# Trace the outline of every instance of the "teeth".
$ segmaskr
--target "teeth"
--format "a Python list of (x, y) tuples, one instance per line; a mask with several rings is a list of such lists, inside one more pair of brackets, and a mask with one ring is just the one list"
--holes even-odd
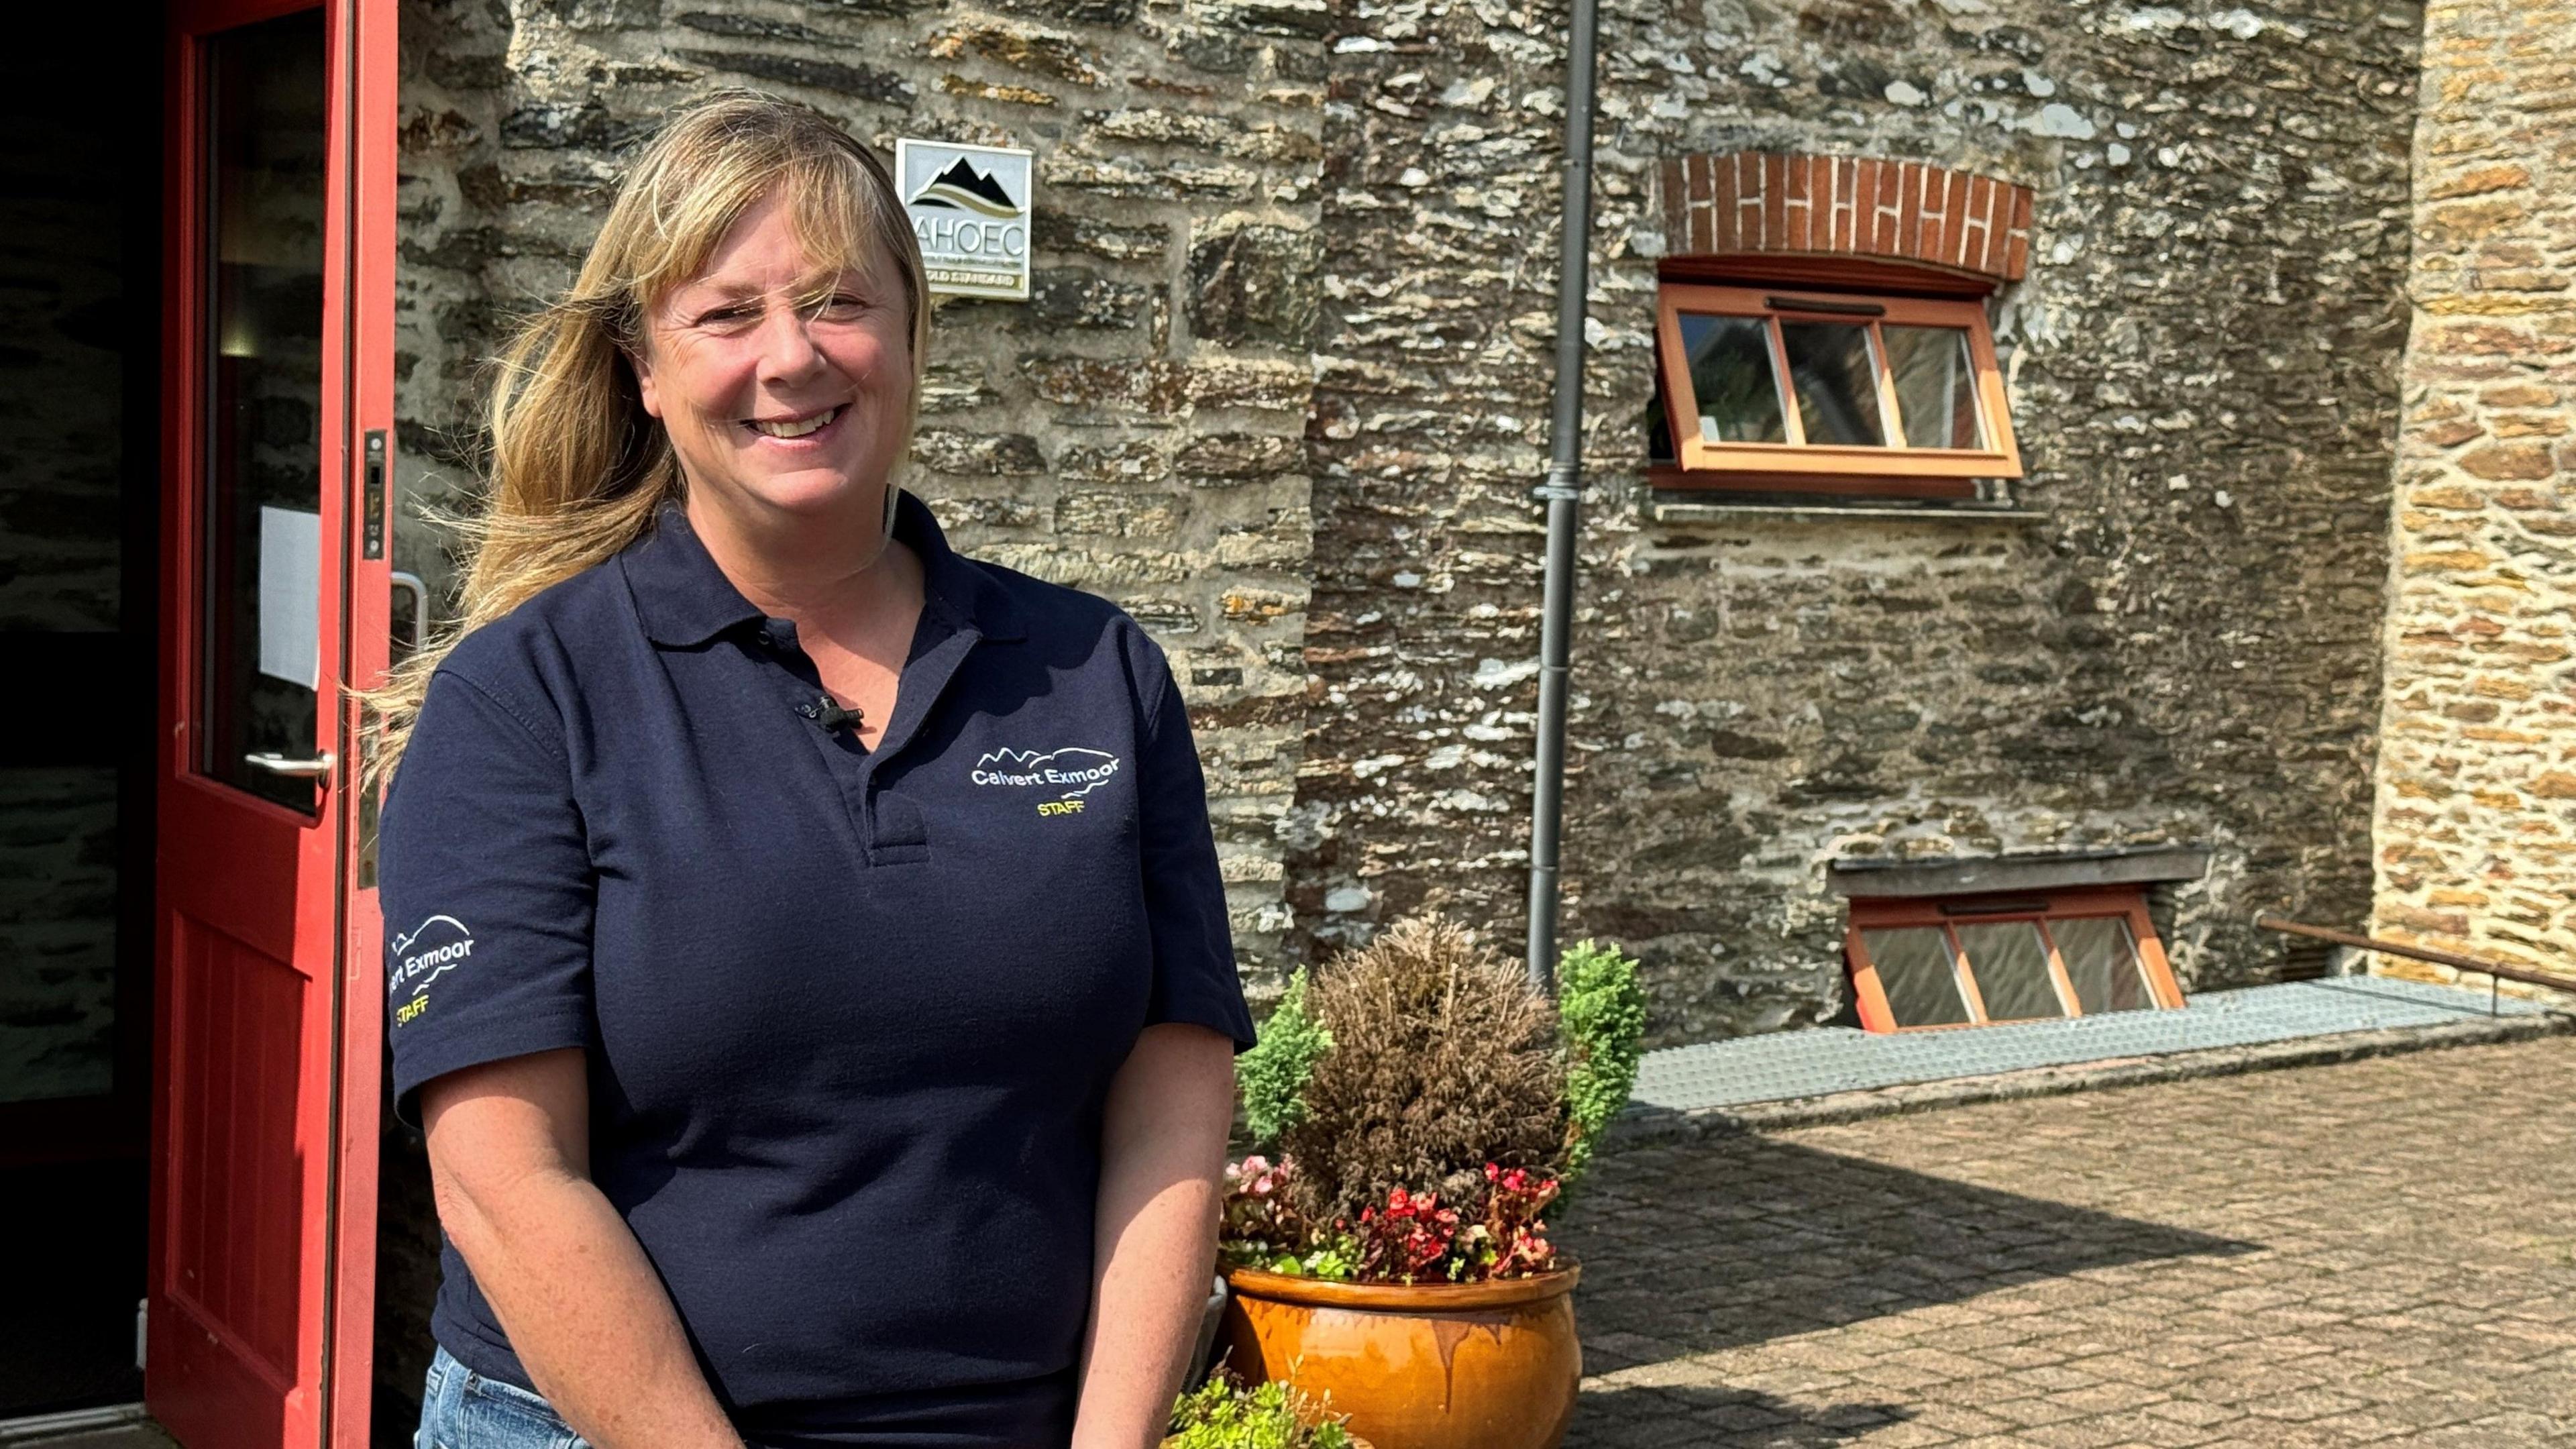
[(819, 430), (836, 418), (840, 409), (836, 407), (803, 420), (777, 423), (755, 420), (750, 425), (765, 435), (783, 439), (799, 438)]

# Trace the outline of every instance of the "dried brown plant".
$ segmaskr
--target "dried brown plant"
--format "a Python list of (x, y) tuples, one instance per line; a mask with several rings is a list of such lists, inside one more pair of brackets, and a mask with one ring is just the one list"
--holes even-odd
[(1566, 1074), (1553, 1007), (1514, 964), (1445, 919), (1415, 917), (1392, 926), (1364, 948), (1344, 955), (1319, 974), (1310, 997), (1311, 1010), (1332, 1037), (1303, 1092), (1306, 1115), (1281, 1136), (1280, 1147), (1297, 1164), (1296, 1205), (1312, 1222), (1355, 1221), (1362, 1206), (1385, 1203), (1390, 1189), (1438, 1190), (1445, 1201), (1467, 1203), (1484, 1189), (1484, 1164), (1554, 1170), (1567, 1142)]

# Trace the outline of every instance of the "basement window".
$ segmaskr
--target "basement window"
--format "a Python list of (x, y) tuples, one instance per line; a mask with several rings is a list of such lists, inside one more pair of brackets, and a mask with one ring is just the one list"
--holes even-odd
[(2177, 1008), (2184, 1004), (2148, 912), (2144, 890), (2130, 885), (2008, 895), (1853, 899), (1845, 948), (1861, 1025), (1872, 1032), (1908, 1031), (2100, 1015), (2120, 1011)]
[(1974, 499), (1978, 481), (2023, 475), (1983, 301), (1749, 285), (1712, 285), (1666, 280), (1659, 287), (1657, 362), (1660, 384), (1650, 428), (1659, 486)]

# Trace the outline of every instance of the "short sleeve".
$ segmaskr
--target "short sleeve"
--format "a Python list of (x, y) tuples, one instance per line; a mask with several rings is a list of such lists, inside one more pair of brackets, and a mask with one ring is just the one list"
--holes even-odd
[(548, 1050), (592, 1045), (591, 946), (595, 889), (584, 825), (571, 791), (568, 755), (559, 734), (464, 676), (443, 670), (434, 677), (381, 813), (378, 881), (386, 931), (387, 1017), (398, 1115), (416, 1123), (420, 1085), (457, 1069)]
[(1254, 1044), (1254, 1031), (1237, 972), (1224, 893), (1207, 806), (1205, 782), (1180, 693), (1158, 649), (1140, 640), (1144, 666), (1137, 672), (1144, 705), (1138, 790), (1143, 883), (1153, 958), (1153, 977), (1146, 1024), (1173, 1022), (1199, 1025), (1233, 1038), (1239, 1051)]

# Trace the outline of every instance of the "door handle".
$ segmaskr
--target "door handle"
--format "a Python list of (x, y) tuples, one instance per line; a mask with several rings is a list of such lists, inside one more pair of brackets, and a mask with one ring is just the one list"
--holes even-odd
[(399, 594), (408, 594), (412, 603), (410, 637), (404, 644), (405, 654), (417, 653), (426, 634), (427, 593), (424, 581), (415, 574), (394, 569), (389, 575), (392, 592)]
[(325, 750), (310, 758), (293, 758), (271, 751), (255, 752), (244, 755), (245, 762), (256, 768), (281, 776), (312, 779), (327, 776), (336, 767), (336, 757), (333, 752)]

